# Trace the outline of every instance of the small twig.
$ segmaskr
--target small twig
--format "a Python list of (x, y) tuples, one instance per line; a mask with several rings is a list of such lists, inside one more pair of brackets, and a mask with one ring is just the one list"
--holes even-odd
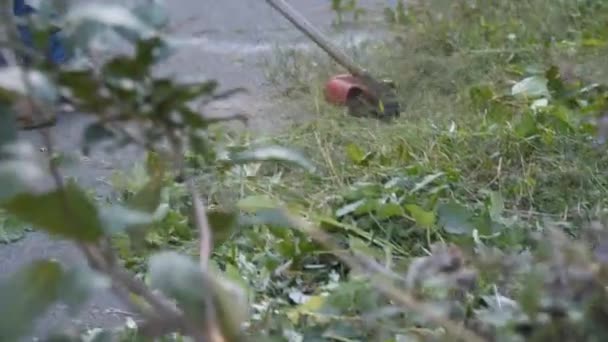
[[(90, 266), (106, 274), (112, 279), (113, 283), (112, 289), (115, 294), (147, 318), (153, 318), (160, 317), (164, 320), (177, 321), (187, 321), (181, 311), (170, 304), (168, 300), (164, 300), (154, 293), (144, 284), (133, 277), (131, 273), (114, 263), (115, 255), (110, 251), (111, 256), (106, 256), (101, 248), (96, 245), (77, 243), (78, 246), (87, 258)], [(54, 146), (51, 134), (49, 129), (43, 129), (41, 133), (49, 154), (49, 169), (54, 179), (57, 188), (62, 191), (64, 187), (64, 183), (58, 167), (54, 162), (52, 158), (54, 154)], [(128, 293), (122, 290), (118, 283), (132, 293), (136, 294), (144, 299), (157, 313), (154, 313), (144, 309), (132, 301)], [(63, 209), (67, 217), (71, 216), (71, 209), (70, 204), (64, 196), (62, 197)], [(30, 97), (34, 111), (40, 115), (44, 115), (44, 109), (35, 100)], [(26, 76), (24, 81), (28, 90), (32, 87)], [(196, 329), (192, 329), (193, 324), (187, 324), (191, 331), (196, 332)]]
[[(105, 260), (102, 253), (97, 246), (91, 245), (79, 244), (79, 246), (93, 267), (108, 275), (113, 281), (123, 286), (128, 290), (144, 299), (156, 312), (151, 312), (142, 308), (141, 306), (135, 305), (131, 299), (127, 296), (126, 300), (132, 307), (140, 312), (148, 322), (167, 322), (166, 329), (173, 328), (178, 331), (188, 331), (196, 341), (205, 341), (196, 324), (192, 323), (179, 309), (163, 296), (152, 292), (144, 283), (133, 277), (131, 273), (125, 269), (117, 265), (108, 265), (107, 260)], [(123, 298), (124, 294), (119, 291), (117, 294)]]
[(193, 209), (194, 223), (200, 235), (199, 253), (201, 269), (205, 275), (208, 270), (208, 266), (212, 249), (212, 234), (207, 216), (205, 205), (193, 179), (187, 175), (186, 164), (184, 157), (185, 152), (178, 136), (173, 130), (169, 129), (168, 128), (167, 133), (173, 152), (176, 157), (175, 163), (179, 173), (185, 177), (187, 186), (191, 196), (193, 204)]
[(203, 201), (192, 179), (188, 179), (187, 182), (190, 193), (192, 198), (193, 204), (194, 222), (199, 231), (200, 237), (199, 249), (201, 269), (206, 274), (212, 250), (212, 233), (206, 212), (206, 209)]
[[(173, 306), (168, 304), (168, 300), (163, 300), (155, 294), (144, 284), (140, 281), (134, 278), (130, 272), (117, 265), (110, 265), (104, 257), (101, 251), (97, 246), (88, 244), (80, 244), (78, 245), (89, 261), (92, 263), (92, 267), (106, 274), (112, 279), (123, 286), (132, 293), (142, 297), (154, 309), (158, 312), (158, 315), (166, 317), (179, 317), (183, 316), (181, 312)], [(149, 316), (151, 314), (144, 312), (140, 312)]]
[[(88, 260), (90, 265), (102, 271), (110, 276), (114, 281), (123, 285), (132, 292), (141, 296), (154, 308), (160, 312), (163, 316), (181, 316), (181, 312), (174, 310), (168, 306), (151, 293), (145, 285), (140, 283), (131, 276), (128, 271), (122, 269), (113, 264), (113, 260), (105, 258), (100, 248), (96, 246), (78, 243), (79, 248), (83, 251)], [(53, 159), (55, 151), (52, 136), (49, 128), (41, 129), (41, 135), (46, 146), (49, 156), (49, 170), (59, 191), (64, 190), (64, 183), (59, 169)], [(28, 97), (36, 114), (40, 116), (45, 116), (45, 110), (33, 97)], [(64, 196), (62, 196), (63, 209), (68, 217), (72, 211), (70, 204)], [(129, 296), (124, 293), (119, 289), (114, 287), (115, 293), (120, 297), (130, 303)], [(33, 89), (30, 81), (25, 75), (24, 80), (28, 94)], [(23, 74), (27, 75), (27, 68), (23, 68), (26, 72)]]
[[(212, 235), (206, 212), (205, 206), (193, 180), (189, 176), (186, 181), (188, 185), (193, 203), (194, 222), (199, 231), (199, 254), (201, 270), (205, 276), (206, 282), (209, 282), (208, 277), (209, 273), (208, 268), (212, 247)], [(207, 340), (211, 342), (223, 342), (224, 338), (219, 327), (217, 320), (213, 293), (205, 296), (205, 312), (206, 324), (205, 324)]]
[[(205, 279), (205, 283), (209, 282), (208, 275), (209, 277), (208, 267), (212, 249), (212, 235), (206, 211), (205, 205), (193, 179), (186, 172), (186, 162), (184, 158), (184, 152), (181, 141), (174, 130), (168, 129), (167, 134), (170, 143), (176, 158), (175, 162), (178, 170), (185, 178), (193, 203), (193, 209), (194, 223), (198, 230), (200, 236), (199, 249), (200, 267)], [(225, 340), (217, 322), (215, 301), (213, 293), (208, 293), (205, 297), (205, 308), (204, 341), (213, 342), (224, 342)], [(202, 284), (204, 286), (208, 288), (210, 284)]]
[[(112, 288), (114, 293), (130, 305), (145, 318), (148, 323), (145, 327), (149, 332), (152, 327), (161, 328), (159, 322), (165, 323), (165, 329), (160, 329), (161, 332), (174, 330), (186, 330), (198, 341), (222, 342), (225, 340), (217, 323), (213, 293), (205, 297), (206, 318), (202, 328), (188, 319), (177, 307), (162, 295), (154, 293), (145, 284), (134, 277), (131, 273), (115, 262), (116, 258), (111, 249), (104, 249), (98, 244), (76, 243), (86, 257), (91, 267), (109, 276), (112, 281)], [(212, 237), (204, 203), (192, 179), (187, 179), (193, 201), (194, 221), (200, 232), (200, 255), (201, 269), (207, 277), (209, 261), (212, 249)], [(50, 156), (49, 161), (49, 169), (59, 191), (63, 191), (64, 183), (58, 167), (53, 159), (54, 153), (54, 146), (50, 130), (44, 129), (41, 133)], [(174, 134), (173, 130), (168, 130), (170, 139), (177, 157), (177, 163), (181, 172), (185, 172), (185, 162), (180, 141)], [(35, 114), (39, 116), (44, 116), (46, 112), (44, 107), (29, 95), (28, 97)], [(130, 293), (138, 295), (148, 304), (152, 310), (137, 304), (130, 297)], [(62, 201), (66, 217), (71, 216), (72, 211), (66, 197)], [(26, 71), (23, 75), (27, 90), (30, 94), (32, 87), (27, 76), (27, 68), (22, 69)], [(123, 135), (126, 130), (122, 130)]]

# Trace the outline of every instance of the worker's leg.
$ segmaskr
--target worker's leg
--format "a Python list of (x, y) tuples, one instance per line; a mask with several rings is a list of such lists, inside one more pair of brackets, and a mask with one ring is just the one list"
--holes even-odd
[(62, 64), (68, 60), (68, 55), (62, 42), (60, 36), (60, 32), (56, 32), (51, 35), (49, 45), (48, 57), (52, 63), (58, 64)]
[[(33, 8), (27, 5), (24, 0), (13, 0), (13, 14), (17, 17), (24, 17), (34, 12)], [(23, 44), (29, 48), (33, 48), (33, 38), (30, 31), (27, 26), (22, 24), (18, 24), (17, 29)], [(27, 56), (23, 55), (19, 56), (24, 64), (29, 64), (30, 60)]]
[[(51, 35), (47, 52), (47, 56), (52, 63), (61, 64), (67, 61), (68, 57), (57, 31)], [(24, 17), (35, 12), (35, 9), (25, 3), (25, 0), (13, 0), (13, 12), (16, 17)], [(31, 32), (27, 26), (20, 23), (17, 28), (20, 34), (22, 40), (25, 45), (30, 48), (34, 48), (33, 38)], [(29, 59), (24, 57), (24, 63), (29, 63)]]
[[(55, 124), (57, 118), (54, 114), (49, 118), (42, 121), (34, 119), (30, 109), (27, 105), (30, 101), (21, 101), (16, 104), (16, 110), (18, 114), (18, 119), (21, 129), (35, 129)], [(46, 50), (47, 56), (50, 62), (56, 64), (63, 64), (67, 59), (67, 55), (57, 31), (51, 35)], [(23, 44), (32, 49), (35, 49), (32, 32), (25, 23), (21, 22), (17, 24), (17, 29)], [(34, 8), (26, 4), (24, 0), (13, 0), (13, 14), (17, 17), (23, 18), (35, 12)], [(22, 56), (23, 63), (29, 64), (30, 60), (27, 56)], [(60, 100), (60, 104), (65, 101)]]
[(33, 8), (25, 3), (25, 0), (13, 0), (13, 12), (15, 16), (24, 16), (32, 13), (35, 12), (34, 8)]

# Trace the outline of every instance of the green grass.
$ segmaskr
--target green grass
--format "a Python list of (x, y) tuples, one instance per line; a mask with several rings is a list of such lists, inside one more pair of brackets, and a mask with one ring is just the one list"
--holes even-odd
[[(396, 263), (427, 254), (436, 241), (453, 242), (464, 248), (475, 246), (473, 235), (478, 234), (484, 244), (514, 253), (531, 247), (528, 235), (557, 225), (576, 237), (594, 220), (603, 217), (608, 197), (608, 158), (603, 147), (594, 145), (594, 119), (603, 113), (603, 94), (565, 94), (560, 87), (576, 91), (592, 83), (605, 83), (607, 70), (608, 8), (602, 1), (550, 1), (546, 0), (473, 2), (436, 0), (415, 5), (402, 19), (405, 25), (392, 27), (390, 41), (376, 41), (351, 51), (360, 62), (380, 77), (388, 76), (397, 82), (403, 109), (402, 117), (388, 125), (373, 119), (354, 118), (323, 101), (322, 86), (329, 76), (341, 70), (322, 54), (280, 51), (269, 64), (269, 79), (284, 88), (292, 101), (299, 101), (315, 116), (311, 121), (297, 125), (272, 140), (304, 151), (319, 167), (320, 178), (282, 167), (264, 166), (255, 175), (240, 182), (241, 195), (264, 195), (281, 199), (334, 233), (350, 248), (370, 248), (367, 252)], [(292, 241), (294, 235), (261, 229), (240, 237), (247, 241), (254, 233), (264, 247), (256, 247), (252, 264), (265, 259), (270, 270), (288, 260), (294, 261), (288, 279), (299, 279), (300, 286), (316, 288), (325, 284), (330, 263), (309, 252), (310, 248)], [(552, 96), (547, 107), (538, 111), (529, 109), (534, 99), (511, 96), (511, 87), (522, 79), (532, 77), (550, 77), (549, 88)], [(298, 331), (308, 331), (305, 327), (329, 326), (312, 319), (296, 326)], [(303, 267), (310, 262), (324, 264), (322, 271), (314, 272)], [(488, 292), (493, 281), (490, 276), (479, 294)], [(277, 295), (262, 291), (257, 294), (266, 301)], [(338, 325), (353, 327), (346, 315)], [(355, 203), (359, 205), (342, 216), (335, 213), (346, 210)], [(595, 104), (585, 108), (579, 104), (582, 99)], [(551, 78), (550, 70), (560, 70), (559, 76)], [(291, 290), (283, 289), (277, 293), (285, 295)]]
[[(348, 51), (379, 77), (391, 77), (398, 85), (403, 112), (398, 120), (387, 124), (372, 118), (349, 117), (343, 108), (330, 107), (321, 96), (323, 83), (340, 69), (324, 55), (281, 50), (268, 63), (268, 79), (284, 90), (288, 100), (298, 102), (311, 113), (312, 120), (292, 126), (282, 134), (260, 141), (249, 141), (250, 137), (235, 137), (235, 143), (278, 143), (301, 150), (319, 167), (316, 175), (283, 165), (265, 164), (234, 172), (201, 171), (200, 185), (215, 208), (252, 195), (257, 202), (269, 197), (280, 200), (336, 237), (341, 245), (375, 258), (399, 275), (425, 278), (444, 254), (433, 245), (438, 242), (453, 243), (468, 253), (469, 260), (450, 274), (463, 278), (472, 266), (479, 272), (477, 289), (468, 291), (455, 308), (466, 312), (466, 326), (485, 319), (490, 299), (502, 295), (518, 303), (532, 324), (541, 304), (533, 300), (560, 298), (577, 302), (571, 292), (564, 294), (549, 286), (540, 291), (533, 275), (556, 276), (549, 270), (563, 270), (573, 256), (588, 255), (587, 245), (580, 249), (547, 233), (554, 226), (574, 237), (584, 237), (591, 223), (604, 218), (608, 199), (608, 159), (604, 146), (595, 144), (595, 118), (604, 114), (605, 89), (582, 93), (584, 86), (607, 81), (608, 6), (602, 1), (548, 0), (504, 1), (461, 1), (435, 0), (413, 5), (388, 32), (386, 41), (376, 41)], [(403, 336), (431, 339), (439, 332), (410, 310), (401, 311), (373, 291), (373, 281), (365, 280), (303, 234), (281, 227), (259, 225), (228, 234), (216, 247), (214, 260), (221, 269), (250, 286), (254, 306), (248, 332), (261, 340), (291, 333), (305, 340), (350, 340), (394, 341)], [(191, 237), (175, 238), (187, 221), (179, 209), (155, 233), (154, 245), (167, 248), (195, 250)], [(511, 95), (512, 87), (527, 77), (546, 78), (551, 95), (547, 107), (532, 111), (533, 98)], [(453, 305), (446, 289), (455, 285), (443, 279), (439, 288), (425, 288), (414, 295), (428, 304)], [(495, 335), (511, 340), (518, 324), (514, 314), (505, 326), (492, 325)], [(419, 257), (431, 254), (429, 264), (421, 270), (409, 265)], [(527, 340), (549, 341), (551, 332), (538, 328), (538, 335)], [(538, 259), (527, 260), (524, 250), (531, 250)], [(521, 266), (525, 279), (510, 273)], [(465, 319), (456, 313), (452, 319), (462, 323)], [(175, 197), (180, 198), (180, 188), (175, 186)]]
[[(390, 124), (346, 116), (341, 109), (332, 108), (323, 102), (321, 91), (322, 82), (338, 69), (323, 56), (285, 53), (276, 58), (275, 67), (284, 78), (275, 80), (301, 91), (294, 96), (317, 115), (313, 121), (293, 128), (278, 141), (304, 149), (322, 166), (325, 180), (319, 183), (310, 183), (298, 175), (288, 182), (290, 189), (276, 188), (277, 195), (297, 196), (314, 208), (322, 207), (337, 192), (357, 181), (377, 182), (397, 174), (425, 175), (443, 171), (450, 176), (444, 196), (472, 203), (481, 202), (484, 190), (501, 191), (510, 209), (516, 212), (539, 212), (562, 217), (567, 220), (583, 217), (596, 206), (603, 206), (606, 189), (605, 173), (606, 159), (601, 149), (594, 148), (590, 142), (589, 129), (582, 123), (591, 117), (577, 109), (567, 111), (577, 127), (567, 133), (551, 121), (552, 111), (562, 110), (559, 104), (542, 114), (535, 115), (534, 132), (521, 132), (529, 102), (508, 97), (512, 84), (529, 75), (531, 70), (543, 71), (555, 64), (565, 73), (578, 71), (578, 75), (563, 75), (582, 78), (585, 83), (603, 82), (603, 74), (593, 70), (608, 70), (602, 57), (607, 50), (602, 47), (587, 47), (588, 40), (595, 39), (605, 21), (596, 16), (589, 17), (571, 1), (548, 2), (537, 0), (514, 4), (496, 1), (474, 9), (448, 5), (445, 1), (431, 1), (428, 8), (419, 5), (405, 27), (394, 28), (400, 44), (376, 42), (359, 50), (360, 61), (381, 76), (391, 75), (398, 83), (404, 112), (400, 119)], [(359, 166), (347, 155), (355, 149), (374, 155)], [(475, 103), (471, 90), (478, 88), (492, 93)], [(430, 13), (446, 15), (444, 20), (431, 19)], [(550, 33), (554, 43), (546, 45), (544, 39)], [(548, 11), (548, 16), (529, 16)], [(572, 65), (562, 66), (566, 57)]]
[[(277, 195), (288, 193), (286, 187), (312, 207), (322, 208), (330, 197), (357, 181), (377, 182), (397, 174), (427, 175), (442, 171), (448, 175), (446, 196), (474, 204), (480, 201), (484, 190), (501, 191), (511, 209), (518, 212), (539, 212), (571, 218), (604, 203), (606, 158), (601, 148), (593, 147), (591, 128), (586, 122), (598, 114), (567, 106), (557, 94), (547, 110), (535, 114), (529, 110), (530, 101), (509, 96), (512, 85), (528, 76), (542, 74), (553, 65), (562, 71), (560, 82), (567, 86), (577, 87), (605, 80), (605, 58), (606, 20), (599, 14), (608, 11), (601, 2), (591, 2), (585, 7), (581, 2), (532, 0), (519, 2), (471, 2), (474, 6), (467, 6), (462, 2), (432, 1), (415, 7), (404, 27), (396, 27), (391, 33), (397, 37), (396, 42), (374, 42), (358, 51), (359, 61), (380, 76), (390, 75), (398, 84), (404, 112), (400, 119), (387, 125), (372, 119), (358, 119), (347, 116), (344, 111), (324, 104), (321, 93), (322, 82), (339, 69), (323, 56), (287, 52), (276, 58), (274, 82), (291, 85), (293, 98), (301, 101), (317, 116), (313, 121), (294, 127), (277, 141), (304, 149), (323, 169), (324, 182), (310, 182), (298, 174), (276, 190)], [(359, 153), (373, 155), (362, 163), (357, 163)]]

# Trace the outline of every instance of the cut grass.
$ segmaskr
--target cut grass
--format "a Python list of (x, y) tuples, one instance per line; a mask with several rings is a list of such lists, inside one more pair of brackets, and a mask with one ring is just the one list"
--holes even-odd
[[(478, 127), (436, 125), (420, 120), (414, 124), (406, 117), (388, 126), (371, 120), (347, 118), (334, 111), (327, 111), (312, 122), (300, 127), (290, 135), (278, 138), (278, 142), (304, 150), (322, 167), (323, 181), (313, 181), (299, 174), (285, 175), (281, 184), (272, 185), (259, 178), (250, 183), (251, 188), (261, 187), (286, 199), (302, 201), (313, 210), (326, 210), (330, 200), (357, 182), (381, 183), (400, 175), (426, 175), (442, 172), (448, 174), (446, 195), (468, 203), (484, 201), (486, 190), (500, 191), (506, 199), (508, 208), (526, 215), (537, 212), (561, 216), (565, 220), (588, 215), (597, 205), (606, 206), (608, 159), (603, 152), (593, 148), (585, 137), (556, 137), (551, 144), (541, 144), (519, 137), (508, 128), (489, 128), (478, 131)], [(359, 150), (365, 155), (373, 155), (359, 165), (348, 156), (351, 150)]]
[[(522, 134), (519, 127), (529, 103), (502, 99), (514, 83), (531, 74), (532, 70), (544, 70), (553, 65), (560, 67), (566, 81), (581, 78), (586, 83), (601, 82), (608, 67), (603, 56), (606, 50), (600, 42), (605, 36), (606, 19), (599, 19), (599, 13), (608, 13), (607, 7), (598, 1), (583, 5), (575, 1), (530, 0), (519, 3), (495, 1), (483, 4), (435, 0), (412, 8), (407, 29), (400, 28), (391, 33), (395, 40), (388, 42), (372, 42), (356, 50), (357, 60), (380, 76), (390, 76), (398, 83), (404, 111), (402, 118), (388, 125), (369, 119), (359, 119), (346, 116), (343, 110), (326, 105), (321, 92), (323, 82), (340, 69), (324, 56), (292, 52), (277, 55), (270, 75), (275, 83), (290, 86), (291, 96), (317, 115), (312, 122), (297, 125), (276, 141), (305, 150), (322, 168), (323, 181), (314, 181), (299, 174), (283, 174), (283, 183), (272, 185), (259, 178), (253, 179), (248, 186), (253, 192), (262, 191), (305, 204), (309, 209), (329, 213), (345, 202), (339, 195), (358, 182), (380, 183), (398, 175), (421, 176), (445, 172), (444, 189), (437, 196), (444, 199), (453, 198), (474, 207), (487, 201), (487, 191), (499, 191), (505, 199), (506, 209), (532, 224), (541, 217), (571, 223), (585, 221), (594, 216), (599, 208), (605, 207), (608, 184), (606, 177), (607, 158), (601, 149), (594, 148), (587, 129), (565, 132), (538, 119), (534, 134)], [(470, 96), (472, 88), (487, 86), (507, 112), (488, 113), (488, 107), (479, 108)], [(353, 160), (354, 150), (370, 157), (364, 161)], [(586, 119), (581, 113), (573, 111), (579, 121)], [(424, 205), (427, 199), (423, 196), (419, 199)]]
[[(373, 119), (349, 117), (344, 108), (335, 108), (324, 102), (321, 88), (330, 75), (343, 71), (322, 54), (282, 51), (270, 62), (269, 79), (287, 90), (286, 95), (314, 114), (310, 122), (296, 124), (282, 135), (271, 138), (272, 142), (304, 151), (319, 168), (318, 177), (278, 165), (263, 165), (245, 177), (226, 177), (225, 188), (238, 188), (238, 196), (261, 195), (278, 198), (331, 232), (346, 247), (375, 257), (396, 273), (404, 274), (412, 257), (431, 254), (431, 245), (436, 241), (456, 243), (461, 248), (476, 246), (479, 260), (485, 247), (498, 247), (505, 255), (533, 248), (529, 232), (541, 232), (558, 225), (576, 236), (592, 221), (605, 215), (608, 195), (608, 155), (595, 144), (587, 121), (602, 111), (588, 112), (572, 105), (554, 89), (547, 108), (534, 111), (530, 107), (532, 100), (511, 95), (512, 86), (528, 76), (541, 77), (552, 66), (557, 66), (562, 74), (550, 82), (578, 89), (593, 82), (605, 83), (606, 55), (608, 6), (601, 1), (547, 0), (509, 1), (461, 1), (435, 0), (417, 5), (405, 19), (406, 28), (395, 28), (389, 41), (372, 42), (351, 51), (358, 61), (380, 77), (388, 76), (397, 82), (404, 111), (401, 118), (389, 124)], [(291, 230), (256, 225), (217, 249), (218, 261), (235, 264), (256, 290), (255, 302), (277, 309), (264, 320), (252, 322), (252, 332), (286, 326), (315, 337), (329, 325), (327, 313), (306, 307), (310, 302), (294, 308), (291, 295), (305, 293), (326, 304), (333, 295), (339, 297), (358, 289), (347, 302), (328, 306), (341, 314), (334, 325), (356, 332), (348, 337), (372, 341), (371, 332), (388, 331), (391, 337), (415, 326), (408, 314), (388, 319), (394, 326), (374, 322), (365, 327), (348, 319), (360, 319), (374, 307), (370, 280), (354, 286), (358, 279), (306, 238)], [(511, 295), (509, 288), (529, 288), (528, 284), (509, 277), (507, 286), (498, 283), (503, 275), (495, 268), (480, 275), (480, 286), (471, 296)], [(306, 311), (298, 322), (276, 323), (300, 309)], [(339, 281), (332, 280), (331, 273), (339, 274)], [(366, 303), (356, 306), (355, 298)], [(586, 97), (577, 95), (579, 103)]]

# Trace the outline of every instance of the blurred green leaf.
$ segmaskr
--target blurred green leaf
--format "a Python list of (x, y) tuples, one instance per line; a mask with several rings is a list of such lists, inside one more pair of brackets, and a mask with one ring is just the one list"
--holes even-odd
[(569, 109), (563, 106), (556, 106), (551, 109), (551, 118), (553, 122), (552, 128), (558, 132), (564, 134), (569, 134), (576, 131), (577, 126), (575, 116)]
[(409, 211), (416, 223), (419, 227), (428, 229), (432, 228), (435, 223), (435, 213), (430, 211), (426, 211), (420, 207), (413, 204), (404, 206)]
[(216, 273), (211, 275), (211, 280), (214, 293), (214, 298), (216, 305), (216, 309), (218, 312), (218, 321), (222, 329), (223, 336), (230, 340), (237, 340), (241, 333), (242, 324), (249, 318), (249, 301), (246, 288), (242, 287), (242, 282), (233, 281), (221, 274)]
[(561, 77), (560, 69), (556, 65), (551, 65), (544, 74), (547, 80), (547, 86), (550, 91), (558, 97), (563, 97), (566, 93), (566, 87)]
[(161, 252), (151, 256), (149, 260), (149, 278), (151, 287), (160, 290), (168, 296), (176, 300), (179, 306), (195, 321), (203, 321), (205, 313), (205, 296), (212, 295), (212, 289), (206, 277), (201, 271), (200, 266), (192, 259), (174, 252)]
[(266, 225), (272, 227), (280, 228), (284, 228), (291, 227), (291, 223), (289, 218), (283, 210), (279, 208), (267, 209), (261, 208), (256, 210), (249, 215), (240, 218), (241, 224), (248, 225)]
[(389, 203), (385, 203), (378, 206), (377, 210), (377, 214), (379, 219), (387, 219), (395, 217), (402, 217), (404, 213), (402, 206), (397, 203), (391, 202)]
[(63, 70), (57, 74), (57, 82), (63, 87), (67, 88), (75, 100), (82, 109), (94, 112), (99, 112), (109, 104), (111, 99), (107, 96), (101, 96), (98, 90), (103, 87), (93, 72), (89, 70)]
[(357, 207), (353, 213), (355, 214), (353, 215), (363, 215), (370, 214), (376, 212), (379, 208), (381, 204), (379, 200), (374, 198), (367, 198), (369, 199), (364, 199), (362, 203)]
[(209, 223), (213, 233), (214, 246), (218, 246), (227, 240), (233, 235), (236, 230), (238, 226), (238, 217), (237, 213), (228, 211), (212, 210), (208, 210), (208, 217)]
[(144, 40), (139, 40), (136, 44), (136, 52), (134, 57), (126, 56), (117, 56), (103, 66), (103, 72), (106, 77), (109, 76), (117, 78), (119, 82), (125, 79), (136, 80), (141, 81), (145, 78), (150, 76), (150, 69), (156, 61), (156, 53), (162, 45), (162, 40), (158, 38), (152, 38)]
[(146, 76), (149, 64), (140, 63), (137, 59), (133, 59), (128, 56), (117, 56), (103, 66), (103, 72), (106, 77), (115, 77), (116, 87), (123, 87), (123, 90), (130, 90), (138, 86), (137, 84), (131, 83), (127, 80), (140, 80), (145, 76)]
[[(151, 236), (146, 237), (151, 224), (155, 221), (160, 220), (167, 214), (169, 208), (161, 208), (162, 192), (165, 185), (165, 163), (158, 154), (149, 151), (146, 161), (146, 165), (147, 175), (149, 179), (133, 196), (127, 199), (126, 206), (132, 215), (127, 215), (118, 220), (116, 219), (108, 221), (114, 225), (109, 226), (118, 229), (122, 228), (126, 229), (131, 241), (133, 248), (143, 248), (145, 241), (150, 242), (154, 240)], [(145, 218), (146, 214), (151, 215), (151, 217)], [(139, 224), (136, 223), (137, 219), (141, 221)], [(127, 219), (131, 219), (130, 223)], [(163, 241), (162, 237), (159, 241)]]
[(59, 189), (43, 194), (36, 194), (24, 193), (16, 196), (4, 204), (5, 209), (19, 219), (32, 224), (37, 228), (43, 229), (50, 233), (81, 241), (95, 241), (103, 235), (103, 228), (96, 207), (82, 190), (73, 182), (68, 182), (63, 189)]
[(368, 162), (371, 157), (374, 156), (372, 152), (365, 153), (360, 147), (356, 145), (351, 143), (346, 146), (346, 153), (350, 160), (354, 163), (360, 165), (362, 165)]
[(472, 101), (474, 106), (479, 110), (487, 108), (489, 103), (493, 99), (495, 95), (493, 89), (488, 85), (481, 86), (477, 86), (470, 88), (469, 95)]
[(145, 164), (146, 170), (151, 178), (156, 178), (161, 181), (163, 176), (164, 176), (167, 169), (167, 161), (162, 158), (158, 153), (152, 151), (148, 151)]
[(250, 196), (240, 199), (237, 204), (237, 207), (241, 210), (252, 213), (262, 209), (274, 209), (279, 207), (279, 203), (268, 196), (261, 195), (259, 196)]
[(9, 66), (0, 68), (0, 88), (15, 94), (24, 95), (30, 95), (40, 100), (52, 103), (56, 101), (58, 97), (58, 93), (56, 88), (46, 75), (38, 71), (32, 70), (26, 70), (16, 66)]
[(471, 222), (473, 215), (467, 208), (453, 201), (439, 205), (437, 212), (439, 218), (439, 222), (445, 231), (452, 234), (465, 235), (470, 235), (474, 228)]
[[(226, 278), (239, 284), (243, 288), (247, 287), (247, 281), (243, 276), (240, 271), (239, 268), (230, 263), (228, 263), (225, 267), (223, 274)], [(217, 268), (214, 268), (214, 272), (219, 272)]]
[(146, 161), (146, 167), (150, 180), (126, 202), (129, 208), (148, 213), (153, 213), (157, 210), (161, 200), (162, 190), (164, 186), (164, 179), (166, 167), (164, 162), (157, 153), (149, 152)]
[(243, 199), (237, 203), (237, 208), (243, 211), (244, 215), (240, 216), (238, 223), (242, 226), (265, 225), (275, 228), (284, 228), (291, 227), (291, 221), (289, 215), (279, 203), (268, 197), (264, 196), (251, 196)]
[(182, 117), (178, 119), (172, 118), (176, 125), (183, 125), (187, 123), (194, 124), (190, 129), (204, 128), (207, 124), (199, 114), (183, 109), (192, 101), (206, 95), (212, 95), (218, 86), (218, 82), (211, 80), (191, 84), (177, 83), (169, 78), (158, 78), (153, 81), (149, 96), (152, 107), (149, 115), (153, 117), (159, 117), (167, 119), (168, 115), (177, 111), (181, 113)]
[(515, 123), (514, 129), (517, 136), (523, 138), (527, 138), (538, 133), (538, 129), (536, 120), (533, 114), (529, 112), (524, 112), (519, 121)]
[(0, 213), (0, 243), (10, 243), (22, 239), (25, 235), (28, 229), (28, 226), (11, 216), (4, 213)]
[(348, 240), (350, 249), (354, 251), (362, 254), (368, 257), (380, 259), (384, 258), (384, 253), (380, 250), (372, 247), (367, 243), (361, 239), (356, 237), (352, 235), (349, 235)]
[(44, 170), (37, 159), (37, 152), (31, 144), (22, 140), (18, 140), (13, 143), (8, 143), (0, 147), (0, 204), (14, 197), (13, 196), (38, 189), (43, 184), (49, 182)]
[(51, 261), (36, 261), (20, 270), (0, 283), (0, 323), (0, 341), (19, 341), (21, 337), (31, 332), (37, 318), (43, 315), (51, 304), (59, 299), (62, 282), (63, 272), (59, 263)]
[(91, 296), (99, 292), (107, 290), (111, 287), (111, 281), (105, 276), (86, 267), (79, 267), (65, 271), (61, 283), (59, 290), (59, 294), (63, 303), (67, 304), (72, 315), (76, 315), (83, 307)]
[(164, 214), (166, 214), (166, 210), (159, 210), (155, 213), (151, 213), (130, 209), (120, 205), (113, 205), (109, 206), (100, 207), (99, 212), (100, 218), (103, 223), (104, 230), (109, 234), (121, 233), (130, 229), (130, 228), (150, 225), (150, 224), (163, 218)]

